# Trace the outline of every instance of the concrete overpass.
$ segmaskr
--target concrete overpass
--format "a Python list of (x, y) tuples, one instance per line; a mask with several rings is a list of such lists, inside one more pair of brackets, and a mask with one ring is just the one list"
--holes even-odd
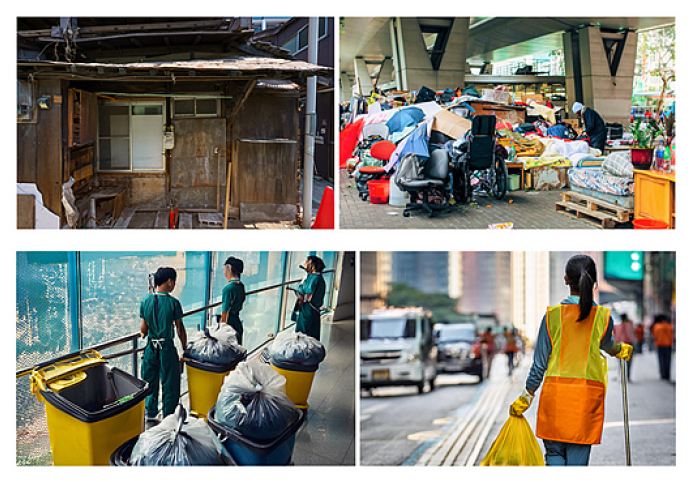
[(340, 76), (343, 102), (355, 91), (368, 96), (373, 85), (394, 87), (398, 90), (417, 90), (423, 85), (436, 89), (463, 87), (471, 65), (476, 66), (543, 52), (562, 49), (564, 53), (566, 74), (564, 79), (568, 104), (578, 100), (595, 108), (610, 122), (624, 122), (627, 118), (631, 101), (638, 32), (645, 30), (674, 24), (674, 17), (488, 17), (434, 18), (392, 17), (364, 18), (348, 17), (344, 20), (340, 38)]

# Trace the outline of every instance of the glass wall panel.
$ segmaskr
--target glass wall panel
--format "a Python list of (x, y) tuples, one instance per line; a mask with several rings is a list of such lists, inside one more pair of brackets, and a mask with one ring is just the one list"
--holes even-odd
[[(70, 305), (68, 291), (69, 276), (68, 257), (66, 252), (46, 252), (40, 253), (18, 252), (16, 256), (16, 369), (20, 370), (68, 353), (73, 340), (70, 319)], [(25, 376), (16, 380), (16, 465), (47, 465), (51, 462), (50, 447), (45, 418), (45, 407), (30, 391), (30, 376)]]
[[(285, 260), (285, 252), (251, 252), (229, 251), (229, 252), (214, 252), (214, 270), (212, 274), (212, 302), (220, 302), (222, 291), (227, 282), (223, 270), (224, 261), (231, 255), (244, 261), (244, 271), (241, 277), (247, 292), (282, 283), (282, 277)], [(247, 296), (240, 316), (244, 329), (244, 336), (243, 343), (249, 352), (269, 340), (268, 334), (275, 333), (281, 306), (281, 289), (274, 289), (269, 291)], [(220, 315), (222, 306), (214, 309), (214, 315)]]

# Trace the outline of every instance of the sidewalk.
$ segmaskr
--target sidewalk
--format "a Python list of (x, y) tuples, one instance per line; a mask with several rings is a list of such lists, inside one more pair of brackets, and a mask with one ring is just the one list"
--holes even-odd
[[(665, 465), (676, 465), (675, 387), (676, 357), (672, 356), (672, 382), (667, 382), (659, 379), (658, 364), (656, 353), (648, 352), (635, 357), (632, 368), (632, 381), (628, 386), (630, 439), (632, 464), (640, 466)], [(591, 452), (590, 466), (622, 466), (626, 464), (619, 360), (608, 356), (609, 368), (606, 404), (606, 415), (602, 443), (593, 447)], [(501, 411), (481, 450), (477, 465), (488, 451), (508, 416), (509, 407), (521, 392), (532, 360), (529, 354), (513, 376), (514, 382)], [(539, 389), (530, 408), (524, 415), (534, 430), (536, 427), (536, 412), (541, 391)], [(543, 441), (539, 440), (540, 448), (544, 451)]]
[(386, 204), (372, 204), (359, 199), (354, 179), (349, 177), (345, 170), (340, 170), (340, 229), (353, 229), (487, 229), (490, 224), (512, 222), (515, 229), (597, 229), (593, 224), (567, 216), (555, 211), (555, 202), (562, 200), (560, 193), (568, 190), (536, 191), (529, 192), (519, 191), (508, 192), (503, 200), (499, 201), (492, 197), (475, 197), (473, 205), (452, 205), (449, 212), (437, 214), (433, 219), (418, 212), (407, 218), (402, 216), (403, 207), (397, 207)]

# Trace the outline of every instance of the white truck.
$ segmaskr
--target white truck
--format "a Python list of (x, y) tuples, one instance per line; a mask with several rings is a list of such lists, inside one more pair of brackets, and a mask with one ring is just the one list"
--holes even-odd
[(432, 335), (433, 330), (430, 312), (419, 307), (409, 307), (405, 308), (386, 308), (374, 310), (361, 324), (360, 359), (360, 377), (361, 389), (370, 391), (373, 387), (404, 385), (416, 385), (419, 393), (423, 393), (427, 383), (432, 391), (435, 387), (437, 350)]

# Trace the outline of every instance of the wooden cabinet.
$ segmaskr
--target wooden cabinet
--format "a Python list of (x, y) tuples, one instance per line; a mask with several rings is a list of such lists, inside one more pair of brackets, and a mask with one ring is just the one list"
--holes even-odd
[(634, 215), (635, 219), (653, 219), (667, 222), (670, 228), (675, 228), (675, 174), (660, 171), (634, 170)]

